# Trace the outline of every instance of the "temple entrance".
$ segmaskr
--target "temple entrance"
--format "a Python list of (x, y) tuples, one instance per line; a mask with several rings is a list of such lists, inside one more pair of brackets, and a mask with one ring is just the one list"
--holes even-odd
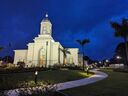
[(39, 57), (39, 66), (41, 67), (45, 67), (46, 59), (45, 50), (43, 48), (40, 50)]

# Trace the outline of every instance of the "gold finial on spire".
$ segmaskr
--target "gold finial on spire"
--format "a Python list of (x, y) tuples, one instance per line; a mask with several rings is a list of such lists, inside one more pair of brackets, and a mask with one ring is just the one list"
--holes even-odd
[(46, 13), (45, 17), (48, 18), (48, 14)]

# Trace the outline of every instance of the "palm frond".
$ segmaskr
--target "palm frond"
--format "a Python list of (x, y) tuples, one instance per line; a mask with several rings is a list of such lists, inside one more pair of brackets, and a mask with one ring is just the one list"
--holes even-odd
[(89, 39), (86, 39), (82, 40), (76, 40), (81, 46), (85, 46), (84, 45), (90, 42), (90, 40)]
[(69, 50), (67, 49), (69, 48), (62, 48), (64, 49), (59, 48), (63, 53), (65, 58), (66, 56), (67, 58), (67, 54), (71, 54)]
[(114, 30), (115, 28), (115, 36), (117, 37), (121, 37), (126, 38), (128, 35), (128, 19), (123, 18), (122, 21), (122, 23), (120, 24), (116, 22), (111, 22), (111, 25)]
[(112, 29), (113, 28), (116, 30), (120, 30), (122, 26), (116, 22), (111, 22)]
[(114, 35), (116, 36), (114, 37), (118, 37), (123, 36), (121, 34), (123, 33), (120, 31), (116, 31)]
[(81, 45), (82, 44), (81, 40), (75, 40)]
[(90, 42), (90, 40), (89, 39), (85, 39), (81, 42), (84, 44), (86, 44)]

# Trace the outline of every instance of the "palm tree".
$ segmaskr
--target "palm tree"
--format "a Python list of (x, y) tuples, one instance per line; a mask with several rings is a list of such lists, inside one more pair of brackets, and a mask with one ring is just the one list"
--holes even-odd
[(116, 22), (111, 22), (111, 25), (112, 27), (115, 31), (115, 37), (122, 37), (124, 40), (125, 46), (125, 50), (126, 56), (125, 65), (127, 65), (128, 67), (128, 47), (127, 43), (128, 37), (128, 19), (123, 18), (122, 21), (122, 23), (120, 24)]
[(81, 45), (82, 49), (83, 59), (83, 69), (84, 71), (84, 66), (85, 68), (84, 63), (84, 45), (90, 42), (90, 40), (86, 39), (82, 40), (75, 40)]
[(71, 54), (69, 50), (68, 52), (68, 48), (62, 48), (64, 49), (59, 48), (63, 53), (63, 64), (66, 64), (66, 60), (67, 54)]

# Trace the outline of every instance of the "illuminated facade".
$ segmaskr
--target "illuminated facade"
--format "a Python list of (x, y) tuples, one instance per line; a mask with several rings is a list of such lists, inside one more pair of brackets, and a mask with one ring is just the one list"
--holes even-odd
[[(40, 32), (40, 33), (37, 38), (36, 36), (33, 43), (29, 43), (28, 45), (28, 49), (26, 50), (14, 50), (15, 54), (14, 59), (14, 64), (17, 64), (17, 62), (21, 61), (25, 62), (26, 66), (30, 66), (28, 67), (35, 66), (47, 66), (57, 64), (63, 64), (64, 59), (63, 54), (63, 53), (60, 49), (64, 50), (63, 49), (63, 47), (59, 42), (55, 42), (53, 38), (52, 37), (52, 25), (49, 19), (48, 20), (48, 15), (46, 14), (45, 18), (41, 21)], [(78, 48), (68, 48), (68, 51), (70, 51), (70, 54), (67, 54), (66, 63), (70, 63), (71, 64), (73, 63), (77, 65), (78, 63)]]

